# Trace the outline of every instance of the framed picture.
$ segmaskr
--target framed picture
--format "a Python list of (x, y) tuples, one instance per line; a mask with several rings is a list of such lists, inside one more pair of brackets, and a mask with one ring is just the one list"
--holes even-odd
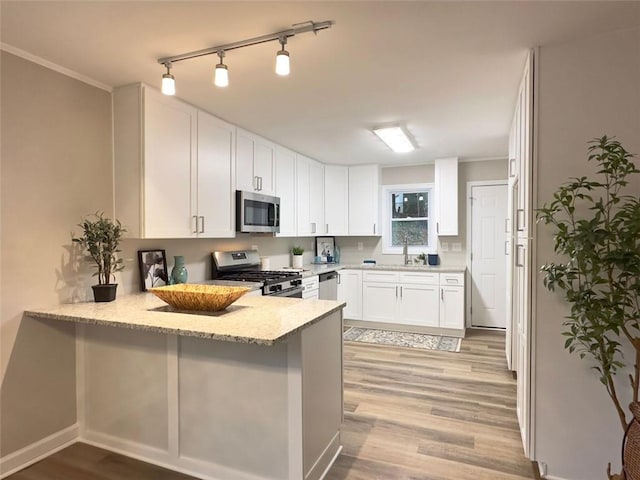
[(148, 288), (163, 286), (168, 284), (168, 274), (165, 250), (159, 249), (153, 250), (138, 250), (138, 256), (141, 285), (141, 290), (146, 292)]
[(332, 262), (333, 258), (329, 261), (329, 257), (334, 257), (335, 247), (335, 237), (328, 237), (316, 237), (315, 254), (316, 257), (321, 257), (321, 261), (327, 261)]

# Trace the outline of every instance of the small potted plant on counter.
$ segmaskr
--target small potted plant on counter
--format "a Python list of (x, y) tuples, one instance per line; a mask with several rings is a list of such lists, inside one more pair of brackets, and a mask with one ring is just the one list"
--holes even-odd
[(114, 222), (108, 218), (104, 217), (103, 213), (96, 213), (89, 218), (85, 218), (78, 226), (82, 228), (82, 235), (72, 238), (72, 241), (78, 243), (84, 247), (88, 253), (84, 258), (94, 262), (97, 270), (93, 275), (98, 277), (98, 284), (92, 286), (95, 302), (109, 302), (115, 300), (117, 284), (110, 281), (115, 278), (114, 274), (124, 268), (123, 260), (117, 257), (118, 249), (122, 234), (126, 232), (118, 220)]
[(302, 268), (303, 266), (303, 258), (304, 248), (300, 246), (294, 246), (292, 249), (292, 267), (295, 268)]

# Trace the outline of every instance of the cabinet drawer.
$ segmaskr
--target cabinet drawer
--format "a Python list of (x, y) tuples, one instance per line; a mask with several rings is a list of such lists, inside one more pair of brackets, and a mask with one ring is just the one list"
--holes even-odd
[(305, 278), (302, 279), (302, 283), (303, 291), (316, 290), (319, 288), (319, 277), (316, 275), (311, 277)]
[(443, 286), (451, 285), (452, 286), (456, 285), (460, 286), (464, 286), (464, 273), (440, 273), (440, 285)]
[(398, 282), (399, 276), (399, 272), (389, 271), (364, 271), (363, 274), (363, 282)]
[(439, 273), (419, 272), (401, 272), (399, 276), (400, 276), (400, 282), (405, 283), (411, 284), (434, 285), (439, 285)]

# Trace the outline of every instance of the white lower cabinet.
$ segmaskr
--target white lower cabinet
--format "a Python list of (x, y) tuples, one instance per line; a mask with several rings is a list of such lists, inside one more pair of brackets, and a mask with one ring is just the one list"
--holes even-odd
[[(401, 325), (459, 330), (464, 330), (464, 273), (445, 273), (390, 271), (363, 271), (362, 276), (362, 320), (372, 322), (389, 323)], [(346, 315), (345, 318), (353, 318)]]
[(343, 311), (343, 318), (357, 320), (361, 320), (363, 316), (362, 305), (363, 300), (362, 287), (362, 271), (345, 269), (338, 271), (338, 291), (337, 295), (338, 301), (342, 301), (346, 302), (346, 306)]

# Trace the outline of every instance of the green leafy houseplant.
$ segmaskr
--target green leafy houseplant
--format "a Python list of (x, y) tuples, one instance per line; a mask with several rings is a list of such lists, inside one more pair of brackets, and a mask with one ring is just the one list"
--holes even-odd
[[(598, 180), (591, 180), (586, 177), (574, 178), (557, 189), (551, 201), (538, 210), (538, 219), (554, 229), (554, 250), (567, 260), (561, 263), (547, 263), (542, 267), (545, 287), (551, 291), (561, 290), (570, 306), (570, 312), (564, 324), (565, 348), (595, 362), (594, 368), (614, 405), (623, 430), (628, 427), (627, 414), (613, 379), (619, 371), (626, 374), (632, 390), (632, 402), (638, 402), (640, 375), (640, 203), (638, 196), (626, 194), (629, 181), (640, 172), (631, 160), (632, 156), (614, 139), (604, 136), (590, 142), (588, 160), (598, 164)], [(623, 344), (628, 342), (635, 351), (634, 367), (627, 367), (623, 359)]]
[(82, 234), (77, 237), (73, 237), (72, 241), (82, 245), (88, 253), (84, 259), (94, 262), (96, 269), (94, 276), (98, 276), (98, 285), (111, 285), (111, 280), (115, 278), (114, 274), (124, 268), (123, 260), (115, 255), (120, 251), (118, 247), (122, 236), (126, 231), (117, 219), (115, 222), (105, 217), (103, 213), (96, 213), (85, 219), (78, 225), (82, 230)]
[(292, 249), (292, 254), (295, 255), (302, 255), (304, 252), (304, 248), (300, 246), (294, 246)]

